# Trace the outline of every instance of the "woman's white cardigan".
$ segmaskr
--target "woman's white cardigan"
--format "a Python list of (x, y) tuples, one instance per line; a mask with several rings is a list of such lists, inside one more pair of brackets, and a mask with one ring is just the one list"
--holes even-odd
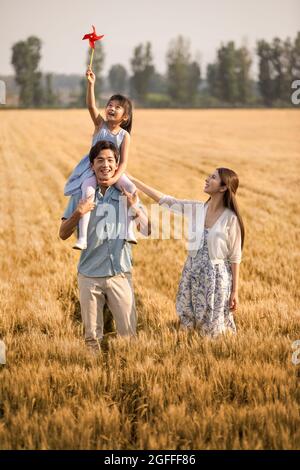
[[(232, 263), (241, 263), (241, 231), (237, 216), (232, 210), (226, 208), (209, 231), (208, 236), (208, 248), (210, 260), (214, 264), (222, 263), (226, 260)], [(205, 217), (208, 205), (200, 201), (187, 200), (177, 199), (168, 195), (164, 195), (159, 201), (159, 205), (167, 208), (172, 212), (187, 216), (189, 226), (188, 231), (189, 235), (188, 240), (188, 248), (190, 256), (195, 256), (197, 251), (203, 245), (203, 238)]]

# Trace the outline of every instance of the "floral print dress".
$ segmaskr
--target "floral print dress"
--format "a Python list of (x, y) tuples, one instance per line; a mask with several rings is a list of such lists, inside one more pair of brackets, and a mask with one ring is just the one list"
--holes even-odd
[(178, 290), (176, 302), (176, 309), (182, 325), (188, 328), (196, 327), (203, 335), (208, 336), (215, 337), (228, 331), (236, 334), (236, 328), (232, 312), (229, 309), (229, 300), (231, 292), (232, 280), (231, 266), (229, 260), (219, 264), (212, 264), (209, 257), (207, 240), (209, 229), (205, 227), (204, 232), (204, 240), (203, 244), (194, 257), (188, 256), (184, 266)]

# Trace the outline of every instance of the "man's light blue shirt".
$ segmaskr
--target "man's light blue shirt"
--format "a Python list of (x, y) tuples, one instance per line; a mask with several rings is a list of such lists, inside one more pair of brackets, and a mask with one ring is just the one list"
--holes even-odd
[[(102, 195), (100, 188), (96, 188), (95, 201), (96, 206), (91, 212), (90, 220), (88, 225), (87, 242), (87, 249), (82, 250), (78, 266), (78, 272), (88, 277), (102, 277), (113, 276), (125, 272), (131, 272), (132, 268), (132, 256), (130, 243), (125, 241), (126, 226), (125, 207), (121, 199), (122, 193), (115, 186), (111, 186), (106, 191), (104, 195)], [(81, 194), (76, 194), (70, 197), (69, 203), (62, 218), (67, 219), (73, 214), (81, 198)]]

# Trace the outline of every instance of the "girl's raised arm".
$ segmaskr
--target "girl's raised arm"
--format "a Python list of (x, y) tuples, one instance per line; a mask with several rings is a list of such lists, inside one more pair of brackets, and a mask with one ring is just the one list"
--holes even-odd
[(96, 105), (94, 88), (96, 79), (95, 75), (89, 66), (86, 72), (87, 81), (87, 85), (86, 104), (87, 105), (89, 112), (95, 126), (95, 127), (99, 127), (103, 122), (103, 119)]

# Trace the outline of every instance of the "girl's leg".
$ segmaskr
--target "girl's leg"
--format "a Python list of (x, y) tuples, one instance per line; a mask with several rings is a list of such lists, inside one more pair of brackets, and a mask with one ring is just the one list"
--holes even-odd
[[(134, 231), (134, 221), (133, 221), (128, 213), (127, 204), (126, 200), (125, 202), (126, 206), (125, 208), (125, 212), (127, 215), (126, 226), (127, 228), (125, 236), (126, 241), (136, 244), (137, 242), (136, 237)], [(136, 187), (127, 176), (123, 174), (119, 179), (115, 185), (120, 191), (123, 186), (127, 192), (134, 193), (137, 189)]]
[[(81, 250), (86, 249), (87, 245), (87, 233), (88, 225), (90, 218), (90, 212), (88, 212), (82, 216), (79, 222), (79, 234), (78, 239), (76, 243), (72, 248)], [(96, 177), (92, 176), (83, 181), (81, 188), (82, 192), (82, 199), (89, 199), (94, 200), (95, 191), (97, 184)]]

